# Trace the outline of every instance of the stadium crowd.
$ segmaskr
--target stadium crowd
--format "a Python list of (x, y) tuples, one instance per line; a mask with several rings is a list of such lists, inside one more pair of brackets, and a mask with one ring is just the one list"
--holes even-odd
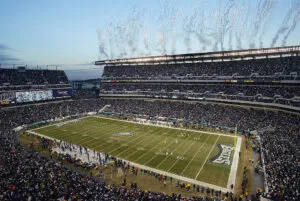
[(178, 194), (169, 195), (141, 190), (134, 187), (128, 189), (124, 187), (120, 187), (106, 183), (98, 178), (91, 177), (73, 170), (52, 159), (39, 154), (33, 150), (24, 147), (15, 142), (18, 141), (13, 137), (15, 133), (10, 130), (18, 125), (28, 124), (43, 120), (54, 118), (61, 115), (67, 115), (91, 111), (96, 111), (105, 104), (111, 101), (105, 102), (99, 100), (88, 100), (66, 101), (38, 104), (9, 108), (4, 108), (1, 112), (1, 133), (0, 148), (1, 152), (0, 159), (0, 200), (72, 200), (182, 200), (217, 201), (222, 199), (216, 198), (185, 198)]
[(25, 148), (19, 145), (12, 146), (8, 139), (1, 139), (1, 150), (3, 154), (1, 158), (0, 170), (0, 200), (31, 201), (37, 201), (60, 200), (64, 201), (91, 200), (161, 200), (180, 200), (203, 201), (219, 201), (219, 198), (185, 198), (178, 194), (167, 195), (167, 194), (145, 191), (134, 187), (128, 188), (111, 184), (106, 184), (106, 182), (96, 177), (86, 175), (81, 172), (73, 170), (66, 165), (50, 158), (39, 154), (33, 150)]
[(265, 59), (245, 60), (235, 61), (213, 62), (194, 63), (176, 64), (167, 64), (143, 65), (117, 66), (105, 66), (104, 72), (103, 76), (112, 78), (115, 77), (138, 77), (144, 79), (155, 79), (155, 77), (173, 76), (174, 78), (177, 76), (189, 76), (187, 77), (196, 76), (208, 75), (229, 76), (236, 75), (247, 76), (251, 76), (251, 74), (256, 73), (262, 76), (275, 76), (275, 73), (278, 73), (282, 75), (288, 75), (295, 72), (299, 74), (300, 58), (298, 57), (287, 57), (285, 58), (271, 58)]
[(42, 70), (20, 69), (1, 69), (0, 67), (0, 85), (6, 84), (7, 85), (31, 85), (52, 84), (65, 84), (69, 83), (69, 81), (64, 71), (58, 70)]
[(199, 93), (211, 93), (216, 94), (222, 92), (228, 95), (235, 95), (242, 94), (245, 96), (254, 96), (260, 94), (265, 97), (273, 97), (278, 94), (284, 98), (292, 98), (295, 96), (300, 96), (300, 87), (296, 86), (287, 86), (265, 85), (244, 85), (222, 84), (172, 84), (164, 83), (154, 84), (144, 83), (146, 84), (136, 83), (129, 84), (113, 83), (109, 84), (103, 83), (102, 86), (102, 90), (111, 91), (119, 91), (119, 93), (127, 91), (135, 91), (140, 90), (136, 93), (151, 92), (162, 92), (160, 91), (169, 92), (173, 92), (177, 90), (180, 92)]
[[(202, 127), (209, 127), (220, 128), (229, 127), (233, 128), (237, 125), (240, 132), (248, 132), (254, 130), (271, 126), (274, 127), (274, 131), (261, 134), (263, 149), (265, 156), (265, 164), (267, 168), (267, 182), (269, 189), (265, 196), (277, 200), (300, 200), (299, 185), (300, 187), (299, 162), (300, 158), (299, 151), (300, 142), (299, 131), (300, 120), (299, 116), (278, 111), (277, 112), (266, 110), (252, 109), (213, 104), (206, 104), (191, 102), (134, 100), (124, 99), (117, 100), (109, 99), (91, 99), (89, 100), (73, 100), (36, 104), (7, 108), (0, 109), (1, 137), (5, 138), (12, 135), (9, 130), (20, 125), (32, 123), (57, 117), (93, 111), (97, 111), (105, 105), (112, 105), (105, 110), (116, 113), (137, 114), (144, 114), (151, 118), (159, 116), (182, 119), (186, 121), (199, 123)], [(55, 162), (21, 146), (12, 147), (11, 140), (0, 140), (7, 143), (1, 147), (5, 154), (1, 154), (1, 168), (0, 174), (2, 189), (0, 193), (3, 199), (9, 197), (10, 200), (20, 200), (19, 195), (23, 198), (28, 197), (32, 200), (46, 200), (51, 198), (42, 198), (46, 196), (61, 197), (66, 196), (70, 198), (74, 196), (77, 198), (74, 193), (79, 192), (79, 197), (89, 199), (89, 196), (102, 196), (106, 195), (110, 196), (135, 196), (136, 200), (147, 195), (144, 200), (177, 200), (170, 197), (165, 199), (163, 194), (144, 194), (142, 190), (126, 189), (110, 185), (110, 188), (106, 185), (100, 182), (95, 184), (96, 180), (90, 178), (85, 180), (86, 177), (68, 170), (61, 166), (58, 166)], [(24, 185), (32, 175), (36, 175), (28, 185)], [(47, 178), (49, 183), (41, 182), (42, 178)], [(156, 198), (149, 199), (149, 196), (156, 196)], [(49, 169), (49, 174), (43, 171)], [(59, 186), (57, 181), (63, 181)], [(28, 167), (26, 168), (16, 168), (14, 167)], [(99, 194), (93, 194), (98, 190)], [(59, 172), (57, 176), (53, 174)]]

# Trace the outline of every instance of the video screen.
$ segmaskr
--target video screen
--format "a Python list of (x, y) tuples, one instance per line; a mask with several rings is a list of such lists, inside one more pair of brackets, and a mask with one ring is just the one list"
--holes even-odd
[(53, 95), (52, 90), (49, 90), (45, 91), (38, 91), (20, 92), (16, 92), (16, 99), (18, 103), (31, 102), (45, 100), (49, 100), (53, 98)]

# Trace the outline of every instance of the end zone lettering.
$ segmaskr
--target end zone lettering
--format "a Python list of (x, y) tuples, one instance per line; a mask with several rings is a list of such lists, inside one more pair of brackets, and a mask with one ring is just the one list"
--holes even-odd
[(231, 165), (231, 156), (232, 152), (234, 149), (233, 147), (221, 144), (218, 144), (219, 151), (217, 155), (210, 159), (212, 161), (210, 162), (221, 164), (225, 164), (229, 166)]

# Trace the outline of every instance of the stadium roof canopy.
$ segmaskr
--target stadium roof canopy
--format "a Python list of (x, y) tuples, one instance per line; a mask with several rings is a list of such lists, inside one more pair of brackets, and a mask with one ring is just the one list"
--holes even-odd
[(267, 57), (293, 56), (300, 56), (300, 45), (298, 46), (292, 46), (282, 47), (268, 48), (252, 49), (242, 50), (226, 51), (214, 52), (200, 53), (182, 54), (172, 55), (154, 56), (144, 57), (130, 58), (126, 58), (110, 60), (106, 60), (96, 61), (94, 65), (119, 65), (142, 64), (149, 64), (172, 63), (194, 63), (207, 61), (224, 60), (240, 59), (253, 58), (253, 59), (262, 57), (266, 58)]

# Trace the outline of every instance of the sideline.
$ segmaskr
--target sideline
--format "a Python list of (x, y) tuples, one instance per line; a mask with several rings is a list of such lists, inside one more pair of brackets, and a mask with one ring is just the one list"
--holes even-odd
[(239, 158), (239, 154), (241, 147), (242, 138), (241, 137), (237, 137), (237, 143), (234, 151), (234, 155), (232, 163), (227, 185), (227, 189), (230, 189), (231, 191), (231, 185), (232, 183), (235, 189), (235, 187), (236, 179), (238, 167)]

